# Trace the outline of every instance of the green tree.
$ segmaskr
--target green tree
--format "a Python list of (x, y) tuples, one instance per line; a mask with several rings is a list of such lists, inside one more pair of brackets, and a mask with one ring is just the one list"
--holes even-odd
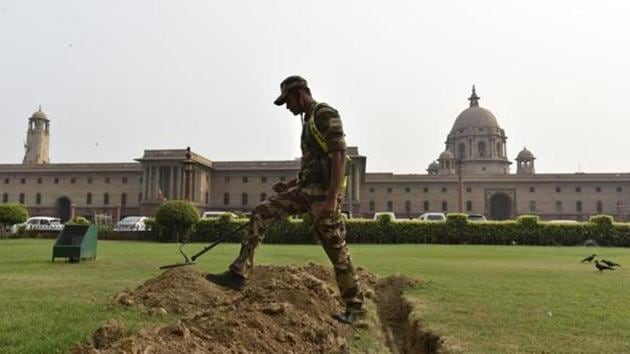
[(181, 200), (172, 200), (164, 203), (160, 206), (156, 214), (155, 219), (161, 230), (166, 233), (166, 237), (172, 241), (179, 242), (188, 236), (199, 219), (199, 214), (196, 208), (191, 203)]
[(23, 205), (19, 204), (5, 204), (0, 206), (0, 236), (4, 236), (5, 230), (12, 225), (22, 223), (26, 221), (29, 217), (27, 209)]

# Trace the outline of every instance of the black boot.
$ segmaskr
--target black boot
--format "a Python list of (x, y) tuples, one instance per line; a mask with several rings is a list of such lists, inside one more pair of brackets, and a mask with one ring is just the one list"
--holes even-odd
[(219, 274), (208, 274), (206, 277), (207, 280), (215, 284), (235, 290), (242, 290), (246, 285), (246, 280), (245, 278), (234, 273), (229, 270)]

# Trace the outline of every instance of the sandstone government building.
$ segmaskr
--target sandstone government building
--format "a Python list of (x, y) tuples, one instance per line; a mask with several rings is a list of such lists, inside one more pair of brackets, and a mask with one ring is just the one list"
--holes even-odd
[[(519, 152), (513, 164), (507, 156), (506, 135), (491, 112), (480, 105), (474, 86), (468, 107), (459, 114), (446, 138), (445, 148), (436, 161), (430, 163), (424, 174), (371, 173), (366, 171), (366, 156), (361, 156), (357, 147), (350, 147), (348, 151), (353, 163), (344, 208), (356, 216), (370, 216), (379, 211), (394, 211), (399, 218), (415, 217), (425, 212), (455, 212), (482, 213), (494, 220), (510, 219), (523, 214), (535, 214), (544, 219), (563, 219), (586, 220), (592, 215), (604, 213), (614, 216), (616, 220), (625, 221), (628, 217), (624, 209), (630, 190), (630, 173), (535, 173), (535, 155), (526, 148)], [(91, 218), (95, 215), (108, 215), (115, 220), (128, 215), (153, 215), (161, 202), (170, 199), (184, 199), (186, 150), (145, 150), (143, 155), (134, 161), (117, 163), (49, 163), (50, 120), (41, 108), (28, 119), (26, 150), (22, 164), (0, 164), (0, 195), (2, 203), (23, 203), (32, 215), (59, 216), (65, 221), (75, 214)], [(199, 210), (249, 211), (259, 202), (272, 194), (271, 186), (275, 181), (293, 179), (299, 167), (299, 161), (216, 161), (193, 152), (189, 164), (193, 166), (190, 171), (192, 200)]]

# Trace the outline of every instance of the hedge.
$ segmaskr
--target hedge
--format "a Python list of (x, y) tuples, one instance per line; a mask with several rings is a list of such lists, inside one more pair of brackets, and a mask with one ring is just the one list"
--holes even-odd
[[(589, 222), (556, 224), (541, 221), (535, 216), (521, 216), (517, 220), (480, 222), (468, 222), (463, 214), (450, 214), (445, 222), (438, 222), (411, 220), (397, 221), (385, 220), (351, 219), (346, 222), (348, 243), (382, 244), (400, 243), (419, 244), (476, 244), (499, 245), (542, 245), (561, 246), (592, 245), (630, 247), (630, 223), (613, 223), (611, 218), (605, 215), (593, 217)], [(312, 222), (308, 219), (303, 220), (285, 219), (274, 223), (269, 229), (263, 242), (267, 244), (314, 244), (318, 242), (312, 231)], [(218, 218), (220, 219), (202, 219), (197, 223), (189, 241), (211, 243), (227, 233), (231, 233), (248, 222), (247, 219)], [(101, 229), (99, 239), (160, 241), (159, 232), (153, 231), (120, 233)], [(225, 242), (239, 242), (246, 233), (247, 227), (233, 236)], [(27, 232), (25, 237), (37, 237), (35, 232)]]
[[(351, 219), (346, 222), (348, 242), (374, 244), (401, 243), (420, 244), (424, 243), (441, 244), (481, 244), (504, 245), (540, 245), (571, 246), (589, 244), (596, 244), (602, 246), (630, 247), (630, 223), (613, 223), (610, 216), (595, 216), (588, 222), (559, 224), (540, 221), (537, 216), (521, 216), (517, 220), (480, 222), (468, 222), (465, 214), (449, 214), (446, 222), (420, 221), (416, 220), (392, 221), (386, 218), (376, 221), (365, 219)], [(309, 221), (293, 220), (289, 219), (278, 222), (269, 229), (263, 242), (269, 244), (310, 244), (317, 243)], [(248, 220), (241, 219), (229, 220), (206, 219), (199, 222), (191, 238), (191, 242), (212, 242), (228, 232), (232, 232)], [(239, 242), (246, 232), (242, 231), (238, 235), (234, 235), (226, 242)]]

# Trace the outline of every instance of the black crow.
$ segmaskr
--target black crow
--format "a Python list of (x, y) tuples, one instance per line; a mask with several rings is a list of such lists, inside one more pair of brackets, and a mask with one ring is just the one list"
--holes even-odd
[(596, 256), (596, 254), (592, 254), (592, 255), (585, 258), (581, 261), (581, 263), (588, 262), (589, 262), (589, 263), (593, 261)]
[(602, 263), (603, 263), (611, 267), (621, 267), (621, 265), (612, 261), (607, 260), (603, 259), (602, 258)]
[(605, 270), (614, 270), (614, 268), (600, 263), (596, 260), (595, 261), (595, 267), (601, 272)]

